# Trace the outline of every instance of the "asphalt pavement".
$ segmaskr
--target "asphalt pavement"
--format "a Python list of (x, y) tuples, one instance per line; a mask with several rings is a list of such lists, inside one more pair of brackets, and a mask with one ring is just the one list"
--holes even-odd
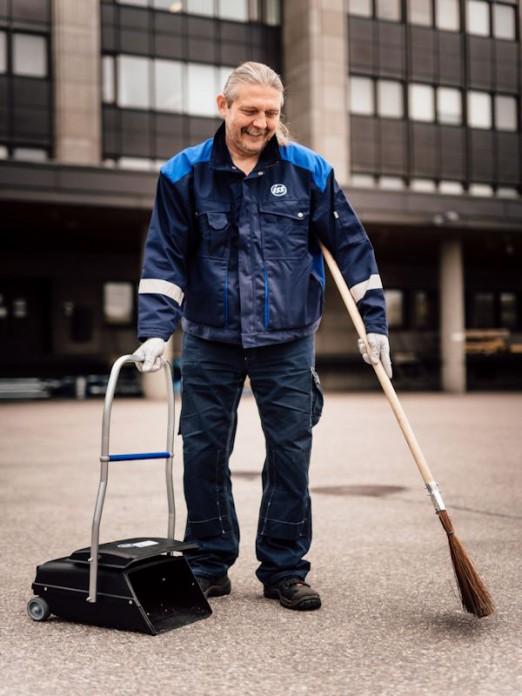
[[(54, 617), (38, 624), (25, 615), (36, 565), (88, 545), (98, 477), (102, 401), (17, 403), (0, 405), (1, 553), (0, 694), (109, 694), (274, 695), (419, 695), (429, 694), (495, 696), (522, 694), (521, 588), (522, 512), (522, 394), (406, 394), (402, 402), (441, 489), (456, 530), (494, 597), (498, 611), (481, 621), (461, 611), (445, 536), (384, 396), (376, 394), (328, 394), (322, 420), (316, 428), (310, 478), (313, 492), (314, 530), (309, 581), (321, 592), (324, 607), (314, 612), (292, 612), (263, 597), (255, 573), (254, 541), (261, 486), (259, 474), (265, 453), (254, 399), (245, 393), (240, 406), (238, 432), (231, 465), (242, 538), (240, 559), (231, 570), (232, 595), (211, 601), (212, 617), (156, 636), (72, 624)], [(138, 536), (164, 536), (167, 520), (162, 462), (112, 463), (101, 532), (102, 541)], [(113, 406), (112, 451), (163, 449), (166, 413), (162, 402), (121, 399)], [(181, 492), (182, 440), (176, 437), (177, 532), (182, 535), (185, 512)]]

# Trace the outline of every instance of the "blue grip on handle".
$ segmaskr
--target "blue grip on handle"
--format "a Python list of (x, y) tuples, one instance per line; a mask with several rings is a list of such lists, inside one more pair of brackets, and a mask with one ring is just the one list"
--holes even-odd
[(109, 461), (124, 461), (139, 460), (158, 459), (162, 459), (169, 458), (173, 455), (167, 451), (162, 451), (158, 452), (131, 453), (125, 454), (109, 454)]

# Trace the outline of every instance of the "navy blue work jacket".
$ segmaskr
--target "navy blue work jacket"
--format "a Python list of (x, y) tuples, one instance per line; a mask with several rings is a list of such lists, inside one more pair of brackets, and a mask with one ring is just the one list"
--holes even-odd
[(237, 344), (249, 348), (287, 341), (316, 332), (322, 313), (325, 278), (324, 264), (318, 241), (322, 241), (335, 258), (361, 312), (367, 332), (387, 333), (384, 297), (372, 246), (362, 225), (335, 179), (332, 167), (316, 153), (296, 143), (279, 145), (275, 136), (266, 145), (254, 170), (247, 176), (233, 164), (225, 140), (224, 123), (212, 139), (184, 150), (166, 162), (161, 168), (145, 251), (142, 277), (139, 288), (138, 335), (141, 341), (151, 337), (169, 338), (181, 318), (184, 331), (205, 339)]

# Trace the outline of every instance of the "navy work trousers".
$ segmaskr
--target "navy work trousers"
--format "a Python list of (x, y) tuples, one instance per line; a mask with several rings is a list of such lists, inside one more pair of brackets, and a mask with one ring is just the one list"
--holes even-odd
[[(322, 407), (322, 396), (314, 365), (314, 336), (307, 336), (290, 342), (254, 348), (209, 341), (185, 333), (183, 341), (182, 370), (182, 409), (180, 421), (184, 455), (184, 489), (188, 514), (185, 540), (198, 542), (199, 550), (185, 554), (195, 574), (201, 576), (222, 576), (237, 558), (239, 547), (239, 527), (233, 499), (229, 459), (233, 448), (237, 422), (237, 410), (245, 379), (248, 374), (260, 416), (266, 444), (266, 452), (262, 475), (262, 492), (255, 551), (260, 562), (256, 575), (263, 584), (271, 584), (289, 576), (305, 579), (311, 564), (303, 558), (310, 548), (312, 533), (308, 474), (312, 441), (312, 427), (319, 418)], [(259, 454), (254, 449), (251, 454), (253, 464), (257, 463)]]

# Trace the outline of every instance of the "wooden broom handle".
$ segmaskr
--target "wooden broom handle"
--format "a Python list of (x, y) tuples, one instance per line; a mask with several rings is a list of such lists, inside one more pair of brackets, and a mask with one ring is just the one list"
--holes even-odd
[[(426, 484), (433, 482), (434, 480), (425, 458), (389, 378), (386, 373), (380, 361), (376, 364), (372, 364), (378, 379), (389, 402), (423, 479)], [(320, 243), (326, 261), (357, 332), (366, 345), (368, 354), (370, 353), (364, 324), (355, 302), (337, 265), (330, 253), (322, 243)]]

